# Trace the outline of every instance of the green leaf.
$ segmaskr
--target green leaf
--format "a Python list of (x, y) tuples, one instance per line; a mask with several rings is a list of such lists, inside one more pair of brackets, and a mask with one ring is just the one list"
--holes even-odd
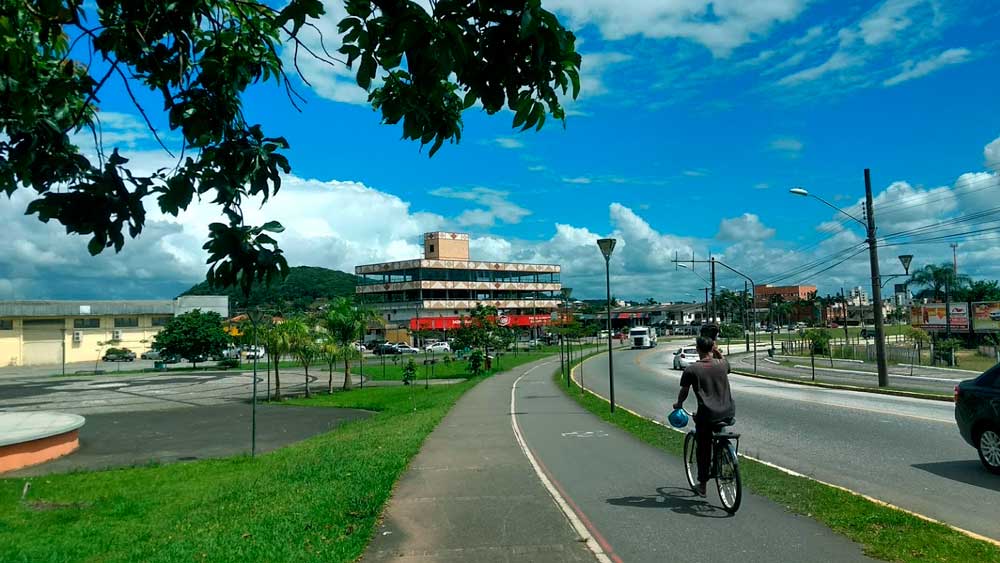
[(463, 110), (468, 109), (475, 105), (478, 98), (477, 97), (475, 92), (470, 91), (464, 96), (463, 106)]
[(373, 76), (374, 77), (376, 70), (376, 63), (373, 57), (370, 54), (366, 53), (362, 55), (357, 75), (357, 84), (367, 91), (370, 87)]
[(280, 233), (285, 230), (283, 226), (280, 222), (276, 221), (270, 221), (263, 224), (260, 229), (264, 231)]

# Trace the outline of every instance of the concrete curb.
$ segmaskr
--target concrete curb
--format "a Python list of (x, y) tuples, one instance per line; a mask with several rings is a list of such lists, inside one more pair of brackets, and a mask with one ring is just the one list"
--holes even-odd
[[(1000, 541), (949, 524), (924, 515), (895, 505), (865, 494), (854, 491), (845, 487), (827, 482), (763, 460), (740, 453), (739, 456), (772, 468), (788, 475), (804, 479), (842, 491), (864, 499), (878, 505), (905, 513), (925, 521), (943, 526), (973, 539), (979, 540), (1000, 547)], [(617, 409), (623, 410), (632, 415), (657, 425), (666, 429), (685, 434), (684, 430), (676, 429), (621, 405), (616, 405)], [(574, 374), (581, 363), (587, 360), (589, 356), (573, 365), (571, 369), (571, 379), (578, 388), (579, 384)], [(583, 387), (582, 390), (599, 399), (610, 404), (609, 400), (601, 395)], [(760, 377), (762, 379), (771, 379), (766, 377)], [(749, 377), (759, 377), (751, 375)]]

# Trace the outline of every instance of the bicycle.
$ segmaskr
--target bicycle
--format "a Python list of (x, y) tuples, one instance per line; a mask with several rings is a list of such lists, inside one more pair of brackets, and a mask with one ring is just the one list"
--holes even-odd
[[(724, 509), (730, 514), (734, 514), (739, 509), (742, 498), (742, 487), (738, 459), (739, 433), (724, 431), (727, 424), (721, 424), (713, 431), (712, 444), (713, 453), (710, 466), (709, 479), (715, 478), (720, 499)], [(691, 489), (696, 492), (697, 482), (697, 444), (695, 431), (691, 430), (686, 435), (684, 445), (684, 458), (686, 477)]]

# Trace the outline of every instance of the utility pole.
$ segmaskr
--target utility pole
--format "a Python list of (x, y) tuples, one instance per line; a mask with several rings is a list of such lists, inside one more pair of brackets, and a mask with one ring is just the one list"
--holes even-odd
[[(846, 298), (846, 293), (843, 287), (841, 289), (841, 293), (843, 301), (844, 322), (845, 344), (845, 350), (846, 352), (846, 347), (849, 343), (848, 316), (848, 304)], [(854, 357), (852, 349), (852, 359)]]
[(748, 282), (744, 281), (744, 290), (743, 297), (741, 301), (743, 306), (743, 322), (746, 345), (746, 351), (750, 352), (749, 333), (747, 302), (749, 295), (748, 286)]
[(953, 251), (953, 269), (956, 277), (958, 273), (957, 262), (957, 251), (958, 243), (951, 243), (950, 245)]
[(714, 257), (710, 256), (710, 269), (711, 291), (711, 313), (710, 322), (716, 322), (716, 309), (717, 305), (716, 296), (716, 276), (715, 261)]
[(710, 313), (709, 306), (709, 293), (710, 288), (706, 287), (707, 288), (703, 288), (705, 292), (705, 299), (703, 319), (702, 320), (703, 324), (707, 324), (708, 322), (707, 318)]
[(884, 336), (884, 321), (883, 316), (879, 266), (877, 249), (876, 230), (870, 174), (870, 170), (866, 168), (864, 172), (866, 196), (866, 212), (867, 230), (870, 258), (874, 313), (877, 363), (878, 375), (878, 387), (888, 387), (888, 377)]

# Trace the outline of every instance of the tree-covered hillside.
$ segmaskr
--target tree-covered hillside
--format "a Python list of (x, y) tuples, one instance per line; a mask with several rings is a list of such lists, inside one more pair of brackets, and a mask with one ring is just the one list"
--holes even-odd
[(218, 288), (211, 286), (206, 282), (199, 283), (181, 295), (228, 295), (231, 299), (231, 306), (235, 310), (257, 306), (275, 309), (285, 313), (311, 309), (326, 301), (339, 296), (350, 296), (354, 294), (356, 283), (356, 275), (320, 267), (299, 266), (290, 268), (290, 273), (285, 279), (274, 283), (270, 287), (257, 284), (253, 287), (248, 300), (238, 287)]

